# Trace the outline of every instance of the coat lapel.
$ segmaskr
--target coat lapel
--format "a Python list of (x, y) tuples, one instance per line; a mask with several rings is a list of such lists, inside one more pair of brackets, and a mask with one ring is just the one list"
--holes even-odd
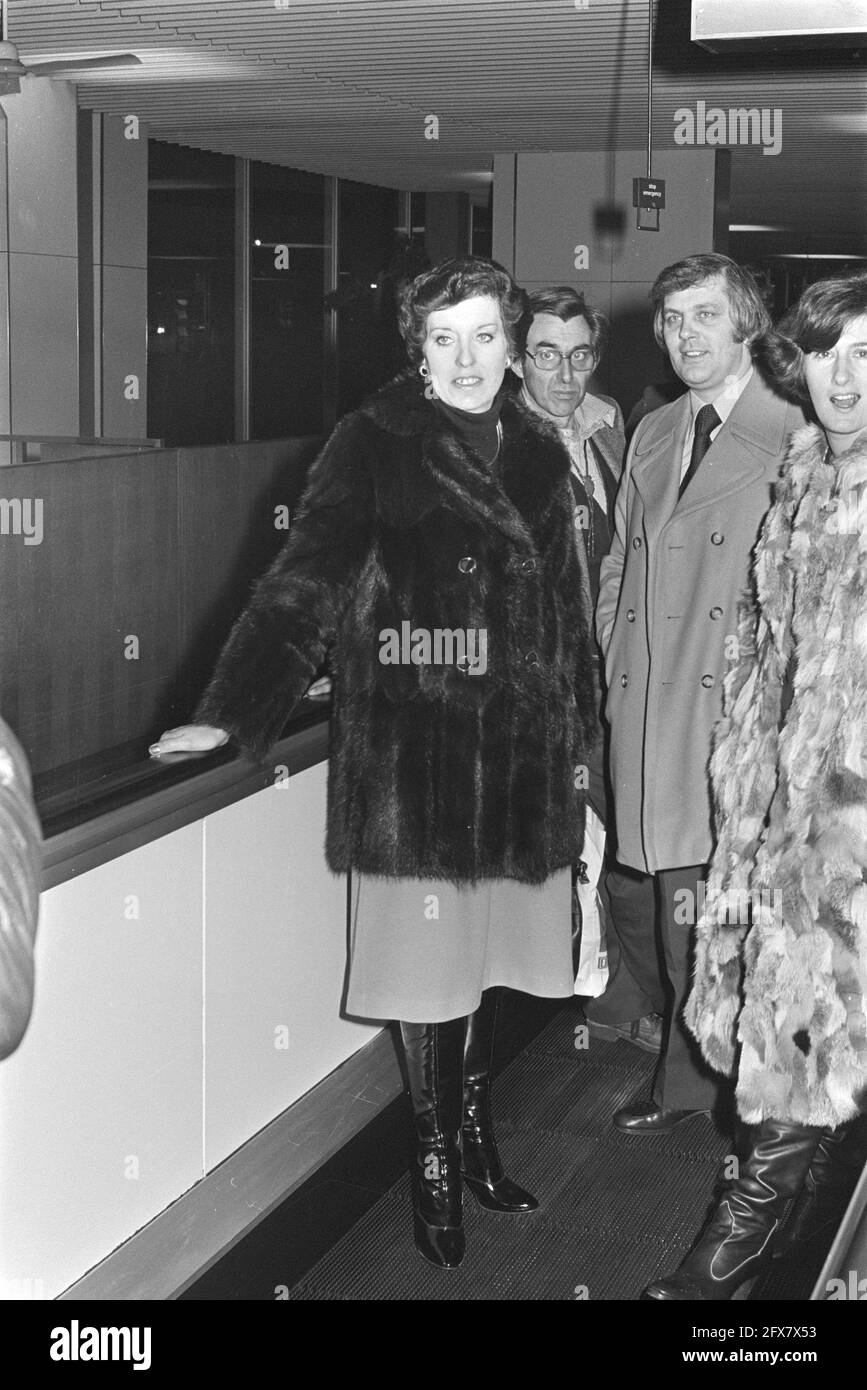
[(632, 479), (644, 503), (644, 519), (648, 540), (658, 535), (676, 507), (679, 484), (679, 466), (690, 418), (688, 395), (655, 412), (649, 419), (647, 427), (636, 436), (632, 469)]
[(612, 398), (605, 396), (593, 398), (603, 405), (614, 409), (614, 426), (606, 425), (596, 430), (588, 437), (597, 455), (602, 461), (615, 483), (619, 483), (623, 471), (625, 448), (625, 440), (619, 408)]
[(656, 533), (674, 513), (684, 517), (716, 500), (730, 495), (750, 483), (776, 473), (786, 437), (786, 403), (768, 388), (754, 368), (753, 375), (709, 449), (683, 497), (678, 499), (680, 463), (690, 422), (689, 394), (656, 412), (636, 443), (632, 474), (634, 482), (645, 503), (646, 516)]
[(361, 408), (378, 426), (401, 441), (396, 451), (405, 461), (408, 443), (416, 449), (424, 496), (429, 500), (435, 493), (440, 504), (476, 524), (496, 527), (522, 550), (534, 549), (532, 529), (535, 518), (544, 512), (568, 472), (569, 461), (552, 430), (550, 439), (542, 422), (530, 422), (527, 412), (513, 399), (507, 397), (502, 406), (501, 486), (489, 470), (474, 459), (451, 424), (433, 409), (412, 377), (399, 378)]
[(767, 476), (769, 469), (777, 473), (785, 441), (785, 403), (771, 392), (754, 368), (752, 377), (711, 445), (691, 483), (677, 506), (678, 515), (685, 516), (711, 502), (729, 495)]

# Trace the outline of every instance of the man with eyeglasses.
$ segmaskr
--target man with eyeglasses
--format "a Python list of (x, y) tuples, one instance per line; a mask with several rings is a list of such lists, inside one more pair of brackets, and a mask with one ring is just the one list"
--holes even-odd
[[(582, 295), (572, 287), (558, 286), (537, 291), (530, 296), (525, 339), (512, 369), (523, 381), (521, 394), (525, 405), (554, 424), (570, 456), (576, 527), (586, 548), (593, 605), (598, 596), (600, 567), (613, 539), (615, 502), (625, 454), (624, 422), (618, 403), (610, 397), (592, 394), (586, 389), (608, 343), (609, 329), (607, 316), (587, 305)], [(655, 900), (653, 878), (615, 864), (609, 837), (607, 861), (600, 886), (606, 909), (610, 981), (604, 994), (584, 1007), (591, 1034), (609, 1041), (626, 1040), (648, 1052), (660, 1051), (663, 990), (651, 995), (638, 985), (628, 965), (629, 944), (653, 932)], [(601, 745), (596, 763), (590, 769), (589, 799), (603, 825), (614, 826)]]

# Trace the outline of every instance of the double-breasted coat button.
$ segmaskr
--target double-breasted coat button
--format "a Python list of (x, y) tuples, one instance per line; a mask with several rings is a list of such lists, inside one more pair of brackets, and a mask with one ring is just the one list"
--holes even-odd
[(637, 536), (633, 538), (632, 544), (634, 549), (640, 549), (642, 544), (641, 538)]
[(723, 609), (718, 606), (714, 606), (710, 611), (710, 618), (713, 620), (719, 620), (723, 615)]
[(456, 668), (464, 675), (468, 674), (472, 664), (468, 656), (462, 656), (456, 662)]
[(626, 618), (628, 622), (633, 623), (635, 620), (636, 615), (634, 609), (629, 609), (626, 614)]
[(539, 665), (539, 657), (537, 652), (531, 650), (525, 654), (524, 660), (526, 665), (531, 668)]
[(465, 556), (459, 560), (458, 567), (461, 573), (468, 574), (475, 572), (477, 565), (477, 560), (472, 556)]
[(530, 557), (523, 560), (520, 567), (522, 574), (529, 575), (536, 573), (536, 562), (534, 558)]
[(716, 530), (711, 536), (711, 543), (716, 546), (723, 544), (724, 540), (724, 535)]
[(620, 681), (621, 687), (626, 688), (628, 685), (628, 676), (625, 674), (621, 674)]
[(705, 688), (711, 688), (714, 684), (714, 677), (710, 674), (704, 674), (701, 679), (701, 685)]

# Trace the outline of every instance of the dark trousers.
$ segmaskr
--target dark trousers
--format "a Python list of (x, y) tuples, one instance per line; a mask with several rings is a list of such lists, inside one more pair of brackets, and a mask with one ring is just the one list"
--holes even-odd
[(608, 1024), (630, 1023), (652, 1013), (663, 1013), (666, 995), (661, 961), (657, 959), (655, 923), (656, 917), (656, 889), (653, 876), (619, 865), (614, 856), (612, 795), (607, 773), (607, 748), (600, 738), (589, 759), (588, 801), (606, 828), (606, 852), (599, 888), (605, 928), (609, 978), (604, 994), (585, 1003), (585, 1016), (592, 1021)]
[(668, 1027), (654, 1086), (653, 1102), (666, 1108), (704, 1110), (713, 1109), (719, 1097), (718, 1079), (704, 1062), (697, 1044), (683, 1022), (682, 1011), (691, 986), (698, 884), (706, 879), (708, 865), (694, 865), (664, 870), (655, 875), (658, 893), (658, 918), (664, 962), (670, 992)]
[(622, 1023), (651, 1012), (664, 1014), (666, 1030), (653, 1090), (653, 1103), (669, 1109), (713, 1110), (717, 1100), (719, 1084), (715, 1074), (705, 1064), (697, 1044), (683, 1023), (682, 1012), (691, 985), (694, 947), (695, 906), (698, 899), (698, 884), (706, 877), (706, 864), (665, 870), (653, 875), (641, 874), (618, 865), (608, 874), (606, 888), (613, 907), (606, 923), (609, 952), (617, 962), (604, 995), (584, 1005), (587, 1018), (600, 1023)]
[(664, 1014), (666, 999), (663, 969), (658, 954), (656, 927), (656, 888), (654, 877), (619, 865), (607, 855), (599, 888), (603, 911), (609, 976), (605, 993), (585, 1004), (585, 1013), (588, 1019), (603, 1024), (622, 1024), (632, 1022), (652, 1013)]

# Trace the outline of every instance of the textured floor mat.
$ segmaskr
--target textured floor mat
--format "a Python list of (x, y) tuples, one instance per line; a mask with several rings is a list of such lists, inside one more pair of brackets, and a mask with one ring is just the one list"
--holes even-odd
[(656, 1059), (624, 1043), (593, 1042), (586, 1048), (573, 1010), (563, 1010), (498, 1078), (494, 1103), (502, 1154), (510, 1172), (540, 1198), (540, 1211), (524, 1217), (487, 1213), (466, 1193), (467, 1258), (457, 1271), (440, 1271), (428, 1265), (414, 1249), (411, 1232), (409, 1179), (404, 1175), (289, 1293), (293, 1300), (632, 1300), (653, 1277), (675, 1268), (698, 1232), (712, 1199), (721, 1157), (731, 1145), (706, 1116), (697, 1116), (663, 1137), (636, 1137), (622, 1134), (611, 1126), (612, 1111), (636, 1096), (649, 1095)]

